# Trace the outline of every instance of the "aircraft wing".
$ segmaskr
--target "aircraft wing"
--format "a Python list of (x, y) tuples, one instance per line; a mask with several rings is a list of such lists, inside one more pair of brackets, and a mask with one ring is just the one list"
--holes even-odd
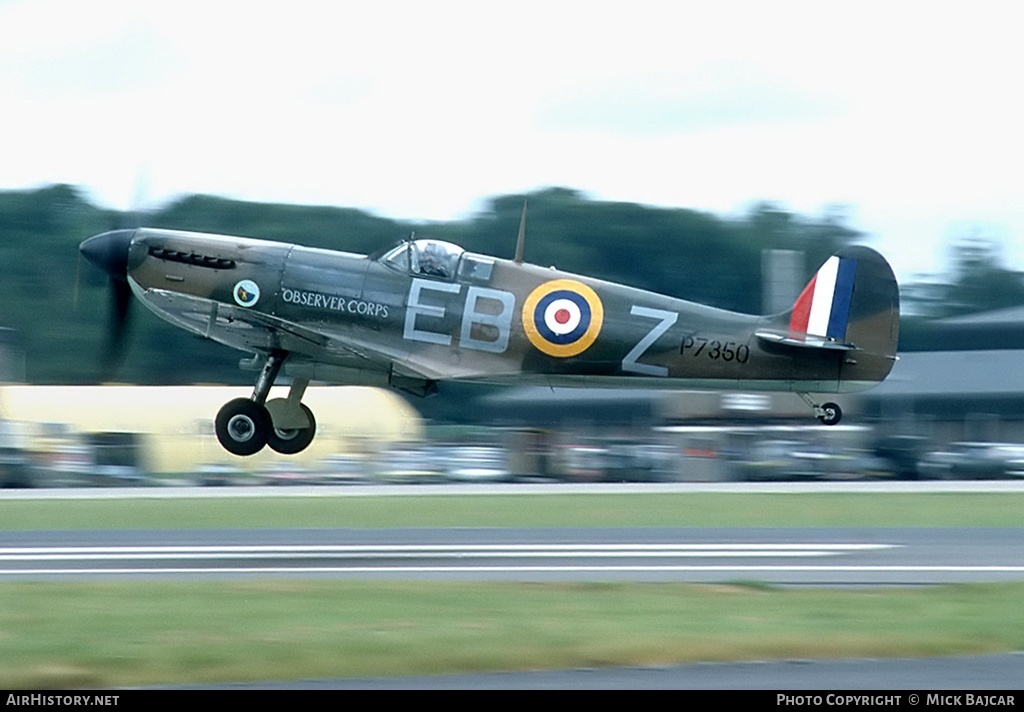
[(284, 349), (295, 354), (353, 369), (386, 371), (390, 368), (391, 360), (307, 326), (283, 320), (269, 314), (215, 300), (159, 289), (148, 289), (141, 295), (141, 300), (167, 320), (193, 333), (244, 351), (265, 353), (275, 349)]

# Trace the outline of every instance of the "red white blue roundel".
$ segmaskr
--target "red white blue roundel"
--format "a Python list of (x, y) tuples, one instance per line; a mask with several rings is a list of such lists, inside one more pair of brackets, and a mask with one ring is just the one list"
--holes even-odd
[(600, 332), (603, 322), (603, 306), (597, 294), (590, 287), (573, 280), (554, 280), (544, 283), (533, 290), (524, 302), (522, 313), (523, 326), (528, 339), (536, 348), (547, 355), (564, 358), (580, 354), (592, 345)]

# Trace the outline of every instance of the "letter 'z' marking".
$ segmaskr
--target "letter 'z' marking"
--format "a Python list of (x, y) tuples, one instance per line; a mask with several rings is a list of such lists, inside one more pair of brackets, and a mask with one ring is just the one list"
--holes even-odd
[(675, 324), (679, 313), (633, 305), (631, 309), (631, 315), (654, 319), (659, 321), (636, 345), (624, 358), (621, 366), (623, 371), (658, 377), (668, 377), (668, 367), (639, 363), (638, 359), (663, 335)]

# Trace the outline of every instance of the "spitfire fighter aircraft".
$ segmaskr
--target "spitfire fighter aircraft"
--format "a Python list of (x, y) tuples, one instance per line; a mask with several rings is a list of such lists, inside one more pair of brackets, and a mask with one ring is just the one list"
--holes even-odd
[[(260, 372), (251, 395), (228, 401), (216, 416), (216, 434), (223, 447), (237, 455), (252, 455), (266, 446), (286, 455), (303, 451), (315, 437), (316, 420), (302, 399), (310, 381), (390, 386), (421, 395), (432, 394), (438, 381), (452, 379), (483, 382), (787, 391), (799, 393), (823, 424), (839, 423), (841, 408), (833, 402), (819, 403), (809, 394), (854, 392), (876, 385), (888, 375), (896, 359), (900, 299), (892, 269), (876, 251), (860, 246), (844, 248), (824, 263), (788, 312), (767, 317), (740, 314), (523, 262), (523, 224), (513, 261), (473, 253), (443, 241), (412, 238), (376, 255), (360, 255), (246, 238), (157, 229), (116, 230), (91, 237), (80, 245), (83, 255), (110, 275), (118, 311), (123, 315), (133, 295), (160, 317), (190, 332), (255, 355), (251, 365)], [(288, 398), (266, 399), (281, 369), (292, 378)]]

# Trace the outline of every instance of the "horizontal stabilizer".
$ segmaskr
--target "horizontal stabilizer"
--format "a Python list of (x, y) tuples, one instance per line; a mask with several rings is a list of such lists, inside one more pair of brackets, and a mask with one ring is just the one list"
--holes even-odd
[(809, 334), (799, 334), (791, 332), (780, 332), (765, 330), (755, 331), (755, 336), (762, 341), (777, 344), (799, 348), (820, 349), (839, 351), (853, 351), (858, 349), (854, 344), (836, 341)]

